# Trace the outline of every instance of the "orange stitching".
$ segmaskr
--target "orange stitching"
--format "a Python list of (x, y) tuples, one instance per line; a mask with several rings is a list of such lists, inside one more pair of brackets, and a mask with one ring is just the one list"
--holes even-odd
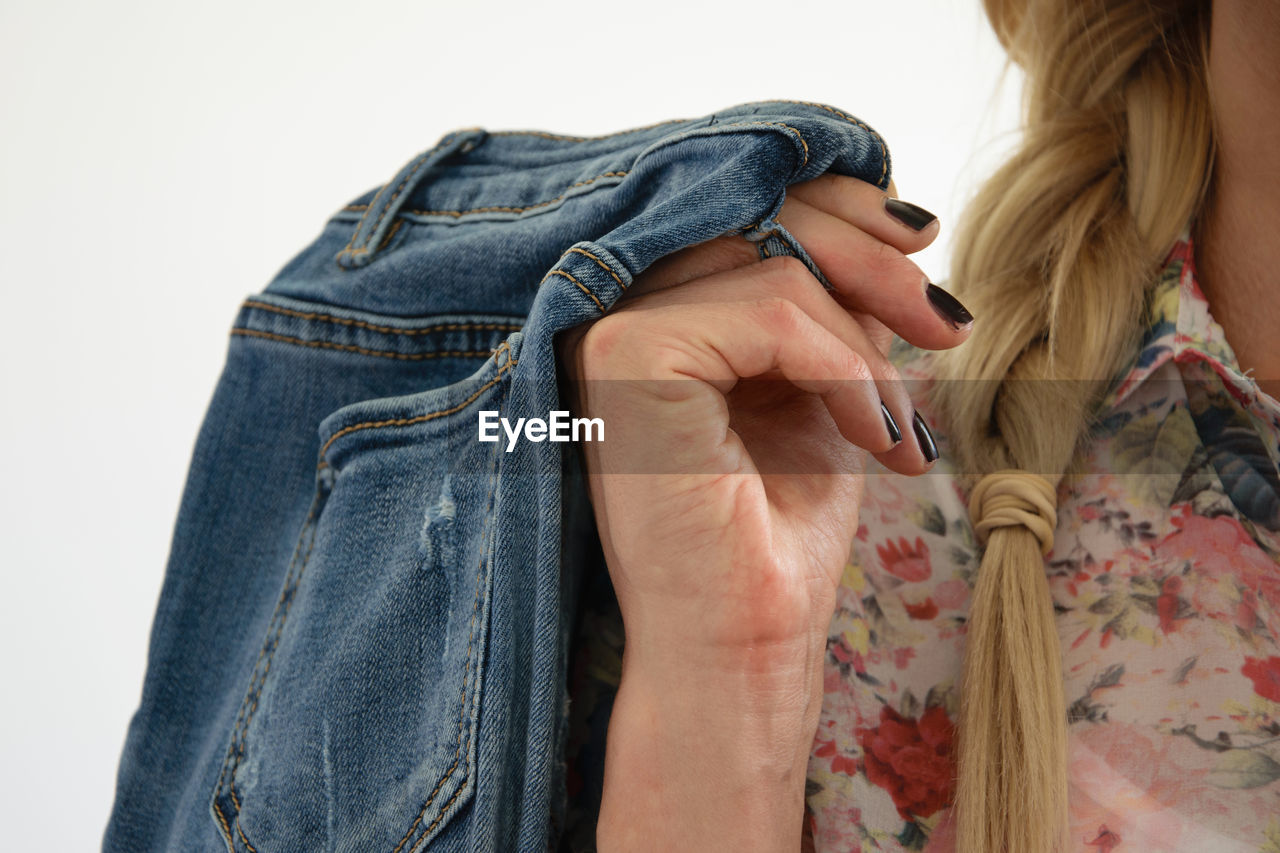
[[(228, 848), (228, 853), (234, 853), (234, 845), (231, 836), (230, 827), (224, 814), (215, 799), (213, 806), (216, 815), (223, 830)], [(219, 787), (222, 787), (220, 782)]]
[(396, 199), (415, 173), (426, 163), (430, 156), (450, 142), (460, 134), (472, 130), (483, 130), (480, 128), (472, 127), (452, 132), (441, 139), (439, 143), (425, 154), (420, 156), (418, 160), (402, 180), (391, 197), (385, 204), (379, 217), (370, 231), (363, 248), (367, 251), (369, 242), (380, 226), (387, 213), (394, 205)]
[(571, 281), (594, 302), (603, 314), (606, 310), (600, 300), (584, 285), (577, 279), (569, 273), (562, 270), (553, 270), (544, 277), (543, 282), (547, 278), (554, 275), (559, 275), (567, 278)]
[[(790, 103), (820, 108), (838, 116), (868, 132), (874, 137), (881, 151), (882, 160), (881, 183), (886, 178), (888, 166), (888, 151), (883, 139), (874, 129), (850, 114), (821, 103), (783, 99), (773, 101), (763, 101), (751, 103)], [(596, 137), (577, 137), (530, 131), (503, 131), (489, 132), (489, 136), (522, 135), (535, 136), (559, 140), (579, 142), (601, 139), (669, 124), (684, 122), (690, 119), (676, 119)], [(494, 212), (520, 212), (551, 204), (563, 198), (563, 193), (551, 200), (524, 207), (486, 207), (460, 211), (448, 210), (408, 210), (398, 215), (408, 214), (424, 216), (445, 215), (457, 217), (471, 213)], [(805, 152), (802, 167), (807, 164), (809, 154), (807, 142), (797, 129), (781, 122), (759, 122), (743, 123), (739, 122), (721, 126), (747, 126), (755, 124), (781, 126), (795, 133), (800, 140)], [(628, 171), (616, 172), (607, 172), (590, 179), (573, 184), (568, 189), (588, 184), (605, 177), (619, 177), (627, 175)], [(340, 254), (360, 254), (368, 251), (367, 247), (361, 250), (354, 250), (351, 240)], [(357, 211), (370, 209), (371, 203), (367, 205), (348, 205), (342, 210)], [(375, 203), (385, 185), (374, 198)]]
[(310, 340), (249, 329), (241, 327), (233, 327), (230, 334), (256, 337), (315, 348), (323, 348), (408, 361), (447, 357), (490, 357), (492, 350), (474, 351), (452, 350), (409, 354), (390, 351), (371, 350), (354, 345), (339, 344), (326, 341)]
[[(464, 715), (460, 719), (458, 745), (453, 762), (439, 781), (419, 813), (414, 822), (396, 847), (393, 853), (399, 853), (405, 843), (415, 832), (421, 820), (422, 816), (433, 801), (436, 795), (445, 782), (450, 778), (457, 767), (460, 758), (461, 750)], [(464, 670), (464, 684), (462, 694), (464, 707), (466, 692), (466, 678), (469, 674), (470, 654), (470, 645), (467, 666)], [(469, 634), (473, 632), (472, 623), (469, 623)]]
[[(280, 599), (277, 604), (277, 612), (284, 600), (284, 596), (293, 582), (295, 568), (298, 564), (298, 559), (301, 553), (302, 544), (308, 528), (314, 518), (319, 494), (319, 488), (314, 499), (292, 555)], [(246, 695), (246, 700), (242, 705), (233, 729), (232, 743), (230, 752), (234, 754), (238, 751), (236, 742), (249, 705), (248, 696), (254, 692), (254, 683), (258, 677), (257, 673), (259, 665), (266, 654), (268, 645), (265, 641), (255, 662), (249, 691)], [(233, 802), (239, 809), (239, 804), (234, 791), (233, 780), (231, 794)], [(273, 617), (267, 629), (269, 635), (277, 617), (273, 612)], [(224, 764), (223, 777), (227, 769)], [(232, 841), (228, 834), (228, 842)]]
[(574, 247), (566, 251), (568, 252), (578, 253), (588, 257), (593, 260), (614, 278), (620, 288), (625, 290), (627, 286), (621, 280), (609, 265), (604, 262), (598, 257), (592, 253), (580, 248)]
[(498, 206), (484, 207), (465, 210), (425, 210), (415, 209), (403, 211), (401, 215), (417, 215), (421, 216), (444, 215), (456, 217), (474, 213), (499, 212), (510, 212), (517, 213), (549, 205), (561, 200), (568, 191), (577, 187), (587, 185), (606, 177), (620, 177), (628, 175), (630, 171), (610, 171), (570, 185), (559, 195), (551, 199), (531, 205), (520, 207)]
[(386, 248), (389, 244), (403, 223), (405, 221), (401, 218), (397, 218), (392, 225), (387, 234), (380, 243), (377, 250), (380, 251)]
[[(772, 126), (783, 127), (795, 134), (801, 143), (804, 153), (801, 168), (807, 165), (809, 157), (809, 147), (802, 133), (797, 129), (783, 122), (775, 121), (755, 121), (751, 122), (734, 122), (709, 126), (719, 128), (762, 126)], [(669, 141), (677, 142), (697, 133), (698, 127)]]
[[(238, 811), (242, 809), (235, 789), (235, 771), (243, 759), (246, 751), (248, 728), (259, 704), (261, 694), (273, 662), (275, 653), (287, 619), (287, 615), (296, 596), (296, 589), (301, 580), (309, 561), (316, 538), (314, 510), (306, 522), (311, 526), (307, 549), (292, 581), (285, 589), (294, 589), (295, 594), (285, 603), (272, 638), (272, 653), (266, 657), (266, 664), (259, 679), (253, 701), (244, 720), (236, 762), (230, 777), (230, 795)], [(236, 821), (239, 830), (238, 813)]]
[[(791, 103), (816, 107), (832, 113), (852, 123), (873, 135), (880, 147), (882, 155), (882, 170), (880, 180), (883, 181), (887, 172), (888, 162), (887, 149), (882, 137), (873, 129), (850, 114), (821, 103), (783, 99), (774, 102)], [(754, 103), (770, 103), (769, 101)]]
[[(511, 361), (509, 340), (503, 340), (498, 347), (494, 349), (492, 354), (497, 367), (510, 366), (515, 363)], [(498, 357), (505, 352), (507, 355), (507, 361), (499, 364)]]
[(236, 826), (237, 832), (245, 845), (251, 853), (258, 853), (255, 847), (248, 840), (243, 830), (239, 821), (239, 817), (237, 814)]
[[(487, 132), (488, 136), (510, 136), (521, 135), (568, 141), (581, 142), (607, 138), (654, 128), (667, 124), (684, 122), (690, 119), (668, 120), (637, 128), (629, 129), (599, 136), (585, 137), (578, 137), (534, 131), (499, 131)], [(555, 199), (526, 207), (490, 207), (461, 211), (441, 211), (409, 210), (404, 212), (416, 215), (452, 215), (457, 216), (477, 212), (519, 212), (552, 203), (562, 197), (558, 195)], [(573, 184), (568, 189), (591, 183), (603, 177), (612, 177), (625, 176), (627, 172), (607, 172), (590, 179)], [(353, 204), (342, 207), (342, 211), (368, 211), (372, 206), (372, 202), (368, 204)], [(342, 254), (358, 254), (350, 240)], [(374, 197), (375, 203), (385, 184)]]
[[(405, 175), (390, 198), (382, 207), (381, 213), (365, 239), (363, 249), (367, 251), (368, 245), (373, 235), (377, 231), (387, 212), (394, 204), (395, 200), (411, 178), (432, 155), (449, 141), (456, 134), (447, 134), (432, 148), (423, 154), (413, 163), (412, 167)], [(362, 219), (361, 226), (372, 210), (372, 202), (370, 208)], [(356, 232), (359, 233), (360, 227), (359, 225)]]
[(533, 136), (555, 140), (578, 142), (584, 142), (610, 138), (621, 135), (638, 132), (667, 124), (684, 122), (691, 119), (674, 119), (661, 121), (648, 125), (614, 132), (598, 136), (577, 136), (553, 134), (540, 131), (521, 131), (517, 130), (505, 131), (495, 131), (487, 134), (491, 136), (509, 136), (520, 135)]
[[(458, 766), (461, 757), (467, 713), (467, 691), (471, 660), (475, 642), (475, 624), (485, 580), (484, 573), (485, 559), (484, 542), (492, 523), (495, 513), (487, 512), (496, 487), (498, 458), (495, 453), (491, 474), (490, 491), (485, 504), (487, 515), (485, 526), (481, 536), (481, 553), (476, 582), (477, 588), (469, 624), (468, 652), (461, 692), (458, 743), (453, 762), (431, 793), (412, 824), (393, 852), (399, 853), (408, 839), (413, 836), (425, 813), (446, 781), (450, 778)], [(465, 780), (459, 787), (418, 841), (411, 848), (409, 853), (413, 853), (439, 822), (466, 785)], [(494, 381), (500, 378), (504, 366), (511, 364), (509, 360), (499, 367), (499, 372)], [(496, 359), (501, 348), (494, 354)]]
[[(371, 212), (373, 203), (377, 201), (377, 196), (373, 201), (358, 225), (355, 233), (340, 254), (358, 254), (368, 251), (368, 244), (380, 226), (387, 213), (394, 204), (396, 199), (412, 177), (433, 154), (455, 138), (459, 134), (469, 130), (476, 130), (480, 128), (467, 128), (446, 134), (433, 148), (418, 157), (404, 177), (392, 195), (383, 206), (380, 214), (365, 240), (365, 244), (360, 251), (352, 249), (355, 238)], [(385, 189), (385, 185), (379, 194)]]
[(408, 335), (421, 335), (441, 331), (470, 331), (475, 330), (498, 331), (520, 331), (522, 324), (486, 323), (482, 324), (460, 323), (441, 324), (413, 329), (403, 329), (398, 327), (377, 325), (363, 321), (316, 312), (307, 312), (286, 308), (250, 299), (243, 301), (243, 306), (272, 312), (307, 320), (318, 320), (346, 326), (352, 326), (378, 332)]
[(770, 126), (778, 126), (783, 127), (792, 132), (798, 137), (803, 148), (804, 154), (801, 169), (807, 164), (809, 157), (809, 150), (807, 142), (799, 130), (782, 122), (773, 122), (759, 121), (761, 122), (731, 123), (733, 124), (720, 125), (720, 127), (747, 126), (761, 125)]
[(372, 208), (381, 198), (386, 189), (389, 184), (385, 184), (379, 187), (370, 203), (364, 206), (365, 211), (352, 234), (347, 244), (339, 254), (339, 257), (350, 252), (354, 245), (356, 239)]
[(498, 374), (478, 389), (464, 401), (449, 409), (412, 417), (360, 423), (343, 428), (330, 436), (321, 449), (320, 453), (322, 457), (335, 440), (352, 432), (368, 428), (380, 428), (390, 426), (406, 426), (424, 422), (455, 413), (467, 407), (485, 391), (501, 380), (503, 374), (512, 362), (509, 361), (498, 367)]
[[(427, 837), (448, 811), (449, 808), (462, 792), (464, 788), (460, 786), (442, 808), (436, 818), (424, 833), (423, 838)], [(421, 842), (421, 838), (410, 851), (410, 853), (416, 853), (418, 846)]]
[(230, 777), (230, 795), (237, 810), (235, 821), (237, 832), (248, 844), (239, 820), (242, 809), (236, 792), (235, 781), (235, 774), (245, 755), (248, 730), (259, 703), (262, 691), (274, 660), (274, 656), (287, 619), (287, 615), (296, 596), (296, 589), (301, 580), (313, 549), (316, 537), (315, 521), (315, 511), (320, 493), (319, 489), (307, 522), (310, 526), (310, 537), (306, 551), (291, 584), (286, 586), (286, 590), (293, 589), (295, 594), (285, 603), (272, 639), (271, 653), (266, 659), (266, 664), (258, 681), (258, 686), (242, 728), (240, 743)]
[[(248, 727), (255, 711), (279, 641), (293, 598), (285, 602), (285, 596), (300, 580), (307, 564), (315, 541), (315, 529), (313, 525), (320, 502), (321, 490), (317, 484), (317, 490), (291, 560), (290, 566), (272, 622), (279, 621), (269, 642), (264, 642), (254, 666), (255, 676), (258, 665), (266, 655), (266, 665), (260, 677), (251, 680), (250, 690), (243, 703), (233, 732), (228, 761), (234, 757), (229, 776), (230, 796), (237, 809), (237, 814), (235, 819), (237, 831), (246, 845), (252, 848), (244, 834), (239, 822), (240, 803), (235, 790), (235, 773), (243, 758)], [(311, 535), (307, 549), (299, 566), (298, 560), (303, 538), (309, 530)], [(233, 845), (228, 827), (226, 837), (228, 845)], [(256, 692), (251, 708), (247, 699)], [(222, 775), (226, 777), (227, 769), (225, 761)], [(236, 744), (237, 734), (241, 741), (238, 749)], [(221, 808), (214, 800), (214, 804), (221, 815)], [(257, 687), (252, 686), (255, 679), (258, 683)], [(267, 655), (267, 648), (271, 648), (271, 654)], [(270, 623), (267, 631), (271, 634)]]
[(284, 605), (272, 641), (272, 652), (266, 659), (266, 665), (258, 682), (256, 693), (243, 725), (241, 739), (235, 763), (230, 776), (230, 794), (237, 811), (235, 823), (238, 833), (247, 846), (252, 847), (246, 838), (239, 819), (242, 808), (236, 793), (235, 782), (235, 773), (245, 754), (248, 730), (259, 703), (262, 691), (271, 668), (291, 605), (296, 598), (296, 590), (301, 580), (313, 549), (316, 537), (316, 530), (314, 522), (320, 494), (319, 488), (306, 524), (311, 525), (307, 550), (291, 585), (286, 586), (286, 590), (292, 588), (295, 593)]

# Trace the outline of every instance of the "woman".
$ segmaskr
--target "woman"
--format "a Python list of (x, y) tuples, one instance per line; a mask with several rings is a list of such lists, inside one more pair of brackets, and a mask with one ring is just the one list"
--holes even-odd
[[(748, 244), (727, 238), (688, 249), (648, 270), (619, 309), (564, 342), (562, 357), (579, 385), (578, 409), (609, 424), (615, 441), (586, 447), (593, 504), (627, 640), (619, 671), (608, 672), (605, 612), (590, 615), (578, 682), (580, 760), (592, 753), (585, 721), (621, 677), (610, 718), (597, 837), (601, 849), (794, 849), (802, 834), (820, 849), (1101, 850), (1280, 850), (1280, 483), (1275, 476), (1280, 410), (1270, 378), (1280, 375), (1280, 292), (1268, 284), (1280, 259), (1280, 179), (1273, 156), (1280, 129), (1280, 8), (1266, 0), (1195, 2), (1130, 0), (986, 0), (994, 31), (1027, 74), (1025, 135), (1018, 151), (977, 195), (958, 234), (948, 298), (905, 258), (937, 235), (933, 217), (852, 179), (830, 176), (793, 187), (781, 218), (835, 286), (829, 294), (797, 262), (757, 259)], [(914, 398), (899, 379), (924, 383)]]

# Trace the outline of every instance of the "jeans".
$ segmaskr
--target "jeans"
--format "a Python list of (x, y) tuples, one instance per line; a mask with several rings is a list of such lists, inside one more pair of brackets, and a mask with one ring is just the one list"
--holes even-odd
[(598, 137), (464, 129), (447, 134), (383, 185), (334, 214), (316, 240), (238, 308), (221, 376), (196, 441), (152, 632), (141, 701), (128, 730), (103, 849), (114, 851), (477, 851), (554, 849), (565, 815), (566, 666), (582, 568), (597, 544), (578, 452), (557, 441), (478, 441), (478, 413), (544, 418), (562, 405), (553, 346), (556, 333), (603, 315), (652, 262), (676, 250), (729, 233), (758, 242), (760, 254), (797, 254), (822, 278), (801, 246), (775, 221), (788, 185), (833, 171), (887, 187), (890, 161), (880, 136), (852, 116), (824, 105), (770, 100)]

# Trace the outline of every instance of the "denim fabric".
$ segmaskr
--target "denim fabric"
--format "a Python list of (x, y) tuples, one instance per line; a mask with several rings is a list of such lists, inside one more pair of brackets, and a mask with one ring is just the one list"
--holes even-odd
[(607, 312), (639, 272), (667, 253), (728, 233), (756, 240), (762, 257), (784, 251), (813, 262), (774, 220), (789, 184), (833, 171), (888, 186), (889, 157), (878, 134), (848, 114), (819, 104), (768, 101), (598, 137), (463, 129), (446, 135), (382, 186), (334, 215), (318, 238), (238, 310), (222, 374), (196, 443), (154, 624), (141, 703), (129, 728), (103, 848), (113, 851), (440, 851), (541, 850), (555, 845), (565, 816), (566, 665), (582, 567), (596, 543), (577, 453), (559, 443), (483, 443), (477, 440), (478, 411), (498, 409), (505, 418), (544, 416), (560, 404), (552, 336)]

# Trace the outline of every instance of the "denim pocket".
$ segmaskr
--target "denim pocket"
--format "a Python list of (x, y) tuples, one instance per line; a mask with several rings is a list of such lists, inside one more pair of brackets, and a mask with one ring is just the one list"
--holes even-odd
[[(491, 580), (493, 502), (498, 479), (499, 445), (476, 441), (478, 409), (503, 409), (511, 352), (504, 342), (468, 377), (422, 392), (356, 401), (331, 412), (320, 422), (315, 494), (239, 711), (211, 805), (219, 830), (231, 849), (248, 853), (303, 850), (414, 852), (423, 850), (475, 793), (476, 729), (486, 646)], [(453, 318), (453, 327), (497, 325), (485, 319)]]

